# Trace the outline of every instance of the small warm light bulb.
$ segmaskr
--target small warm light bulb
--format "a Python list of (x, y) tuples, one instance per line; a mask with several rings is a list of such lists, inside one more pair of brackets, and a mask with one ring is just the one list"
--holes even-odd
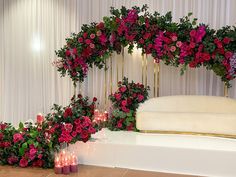
[(42, 48), (42, 43), (39, 36), (37, 35), (36, 34), (33, 38), (32, 43), (32, 49), (37, 52), (39, 52)]

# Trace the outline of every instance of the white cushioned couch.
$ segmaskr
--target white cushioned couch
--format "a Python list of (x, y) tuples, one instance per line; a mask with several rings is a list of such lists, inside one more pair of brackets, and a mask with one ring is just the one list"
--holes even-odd
[(159, 97), (150, 99), (140, 105), (137, 111), (136, 120), (136, 125), (139, 130), (148, 132), (177, 133), (189, 133), (210, 134), (218, 136), (231, 137), (236, 137), (236, 100), (224, 97), (206, 96), (168, 96), (164, 97)]

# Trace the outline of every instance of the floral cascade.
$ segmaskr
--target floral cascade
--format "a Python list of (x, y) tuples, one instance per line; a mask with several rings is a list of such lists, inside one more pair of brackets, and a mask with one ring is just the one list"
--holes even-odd
[(171, 65), (176, 67), (180, 66), (183, 73), (187, 67), (194, 68), (203, 66), (207, 69), (212, 70), (230, 87), (230, 81), (236, 77), (236, 70), (233, 56), (236, 51), (236, 27), (225, 26), (217, 30), (211, 29), (208, 25), (196, 23), (197, 19), (190, 20), (191, 12), (187, 16), (180, 19), (180, 22), (173, 22), (171, 12), (161, 16), (157, 11), (152, 14), (147, 11), (147, 6), (145, 5), (141, 8), (135, 6), (130, 9), (123, 7), (120, 9), (111, 8), (111, 16), (103, 18), (102, 22), (83, 25), (80, 32), (66, 39), (66, 45), (55, 53), (60, 59), (54, 62), (56, 67), (63, 77), (68, 74), (75, 84), (78, 81), (82, 82), (86, 76), (89, 68), (94, 65), (100, 68), (104, 67), (105, 61), (113, 51), (120, 53), (122, 48), (128, 46), (129, 53), (131, 54), (135, 43), (140, 50), (141, 49), (143, 54), (150, 54), (157, 62), (162, 61), (167, 65)]
[(118, 83), (118, 90), (113, 94), (109, 96), (109, 98), (112, 102), (113, 110), (109, 118), (108, 123), (108, 128), (112, 130), (120, 130), (137, 131), (136, 126), (136, 118), (135, 120), (136, 112), (137, 107), (138, 108), (139, 104), (144, 102), (148, 97), (148, 93), (149, 87), (145, 88), (143, 84), (131, 82), (131, 83), (128, 82), (128, 78), (124, 77), (123, 81)]
[(80, 94), (77, 98), (73, 97), (69, 106), (65, 107), (54, 105), (52, 109), (52, 113), (48, 114), (45, 118), (45, 120), (39, 121), (34, 125), (31, 123), (20, 123), (18, 129), (14, 128), (11, 124), (5, 123), (0, 123), (0, 164), (18, 165), (21, 167), (33, 166), (37, 167), (52, 168), (54, 164), (54, 160), (53, 155), (54, 151), (58, 151), (61, 143), (74, 143), (77, 141), (81, 141), (86, 142), (97, 130), (96, 125), (94, 125), (92, 119), (95, 107), (96, 98), (90, 103), (87, 97), (83, 98)]

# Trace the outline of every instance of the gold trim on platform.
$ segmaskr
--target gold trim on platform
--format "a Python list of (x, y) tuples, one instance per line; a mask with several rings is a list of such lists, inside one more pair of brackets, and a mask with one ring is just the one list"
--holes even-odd
[(140, 132), (145, 133), (150, 133), (165, 134), (175, 134), (186, 135), (190, 135), (205, 136), (214, 137), (229, 138), (236, 139), (236, 135), (219, 134), (215, 133), (208, 133), (194, 132), (190, 132), (174, 131), (168, 131), (152, 130), (140, 130)]

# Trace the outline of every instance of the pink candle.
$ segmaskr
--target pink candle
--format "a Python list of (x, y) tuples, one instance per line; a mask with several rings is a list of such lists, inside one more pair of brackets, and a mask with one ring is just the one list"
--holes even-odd
[(54, 170), (55, 174), (62, 174), (63, 168), (62, 166), (58, 165), (54, 167)]
[(63, 173), (64, 174), (69, 174), (70, 172), (70, 165), (66, 164), (63, 166), (63, 171), (62, 169)]
[(78, 165), (76, 164), (71, 164), (70, 167), (70, 171), (74, 173), (78, 172)]

